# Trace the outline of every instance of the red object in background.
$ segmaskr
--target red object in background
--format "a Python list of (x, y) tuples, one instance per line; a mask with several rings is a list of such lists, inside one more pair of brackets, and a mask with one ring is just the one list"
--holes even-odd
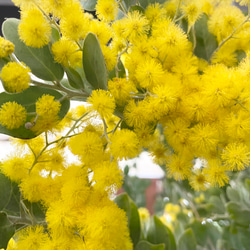
[(151, 185), (145, 190), (146, 202), (146, 207), (149, 211), (151, 215), (154, 214), (154, 207), (157, 195), (157, 194), (162, 192), (163, 188), (163, 184), (162, 179), (151, 179)]
[[(152, 216), (154, 213), (154, 207), (157, 195), (157, 194), (162, 192), (163, 190), (163, 183), (162, 179), (146, 179), (151, 181), (151, 184), (146, 188), (145, 193), (146, 207), (149, 211)], [(117, 195), (118, 195), (124, 192), (123, 188), (122, 188), (118, 190)]]

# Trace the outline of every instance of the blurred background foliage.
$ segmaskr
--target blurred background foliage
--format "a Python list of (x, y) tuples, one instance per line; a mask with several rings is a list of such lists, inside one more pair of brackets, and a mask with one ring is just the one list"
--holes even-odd
[[(162, 222), (173, 234), (177, 246), (164, 248), (167, 249), (176, 249), (219, 250), (240, 250), (249, 249), (250, 243), (250, 231), (249, 227), (250, 221), (250, 170), (247, 169), (238, 173), (232, 173), (230, 177), (230, 184), (222, 188), (213, 187), (205, 191), (194, 191), (189, 185), (187, 181), (178, 181), (168, 178), (161, 179), (162, 185), (162, 191), (155, 194), (154, 212), (159, 220), (157, 223)], [(125, 169), (125, 176), (123, 188), (133, 200), (138, 208), (139, 213), (141, 220), (141, 238), (148, 240), (150, 232), (152, 228), (152, 221), (156, 220), (154, 216), (150, 215), (149, 211), (146, 207), (147, 201), (146, 189), (152, 184), (152, 180), (148, 179), (143, 179), (133, 176), (129, 176), (129, 169), (136, 168), (136, 165), (130, 166), (127, 165)], [(157, 240), (151, 243), (162, 243)]]

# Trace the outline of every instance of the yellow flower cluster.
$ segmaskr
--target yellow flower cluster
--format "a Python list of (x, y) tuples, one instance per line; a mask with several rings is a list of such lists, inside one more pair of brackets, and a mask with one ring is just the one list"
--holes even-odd
[[(188, 179), (194, 190), (203, 190), (210, 186), (223, 186), (229, 182), (228, 171), (241, 171), (250, 164), (250, 87), (249, 76), (250, 64), (249, 14), (247, 17), (236, 7), (219, 0), (185, 1), (170, 0), (163, 4), (151, 4), (145, 9), (145, 14), (136, 10), (128, 12), (122, 19), (115, 20), (119, 6), (125, 13), (127, 8), (116, 1), (98, 0), (96, 8), (100, 21), (84, 12), (78, 0), (13, 0), (21, 9), (21, 21), (18, 31), (20, 37), (26, 45), (39, 48), (49, 44), (55, 61), (66, 67), (81, 67), (82, 44), (88, 32), (93, 32), (99, 40), (106, 62), (107, 70), (115, 70), (115, 76), (108, 80), (108, 90), (96, 89), (89, 94), (86, 107), (81, 107), (69, 113), (61, 122), (60, 129), (66, 129), (66, 134), (61, 134), (56, 130), (61, 103), (52, 96), (44, 95), (36, 101), (36, 116), (31, 128), (38, 133), (46, 131), (42, 136), (18, 144), (17, 154), (5, 160), (0, 170), (13, 181), (17, 182), (24, 198), (31, 202), (41, 202), (44, 206), (46, 217), (46, 231), (41, 225), (30, 227), (20, 231), (14, 239), (15, 249), (120, 249), (129, 250), (133, 248), (129, 235), (125, 213), (112, 202), (111, 198), (122, 185), (122, 173), (118, 166), (118, 160), (135, 157), (145, 148), (153, 157), (155, 162), (165, 167), (167, 175), (177, 180)], [(219, 45), (208, 62), (195, 55), (195, 23), (205, 16), (208, 20), (208, 30), (215, 35)], [(27, 114), (26, 109), (16, 102), (6, 102), (0, 108), (0, 123), (8, 129), (16, 129), (25, 124)], [(10, 82), (5, 72), (10, 63), (2, 69), (1, 78), (10, 92), (19, 92), (26, 88), (23, 84), (14, 85), (13, 80), (19, 70), (14, 73)], [(51, 36), (51, 25), (60, 32), (60, 40), (54, 41)], [(75, 162), (69, 162), (66, 156), (67, 149), (76, 157)], [(237, 54), (239, 50), (246, 52), (246, 57), (238, 63)], [(194, 162), (196, 158), (202, 159), (202, 166), (198, 169), (194, 168)], [(120, 76), (121, 71), (118, 67), (121, 61), (125, 65), (124, 76)], [(187, 29), (180, 25), (184, 18), (187, 22)], [(21, 73), (17, 78), (22, 79), (28, 72)], [(60, 90), (60, 83), (55, 82), (53, 86)], [(48, 137), (48, 132), (53, 129), (54, 134)]]

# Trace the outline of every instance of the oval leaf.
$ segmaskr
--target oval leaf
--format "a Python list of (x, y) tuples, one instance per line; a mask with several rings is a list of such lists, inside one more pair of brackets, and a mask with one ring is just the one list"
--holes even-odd
[(105, 60), (101, 49), (100, 44), (96, 35), (90, 32), (86, 37), (84, 41), (83, 50), (83, 67), (85, 74), (86, 78), (90, 84), (91, 84), (94, 89), (102, 89), (107, 90), (107, 71), (105, 63)]
[[(12, 94), (6, 93), (4, 92), (0, 93), (0, 108), (3, 103), (10, 101), (14, 101), (22, 105), (26, 108), (27, 112), (35, 112), (35, 104), (38, 98), (40, 98), (42, 95), (47, 94), (54, 96), (56, 100), (60, 99), (63, 95), (59, 92), (55, 90), (51, 89), (44, 88), (42, 87), (32, 86), (27, 89), (21, 93)], [(24, 139), (28, 139), (36, 137), (39, 134), (35, 134), (32, 130), (25, 129), (24, 125), (17, 129), (10, 130), (0, 125), (0, 133), (6, 134), (15, 137)], [(64, 99), (61, 103), (61, 107), (60, 111), (58, 115), (61, 120), (68, 112), (70, 106), (70, 102), (68, 99)], [(33, 117), (34, 119), (34, 115), (30, 116), (28, 116), (26, 122), (30, 122)]]
[(140, 226), (140, 221), (139, 214), (137, 208), (135, 204), (129, 197), (127, 193), (122, 193), (124, 194), (121, 194), (115, 198), (115, 202), (118, 206), (119, 208), (123, 209), (126, 213), (128, 220), (128, 225), (130, 233), (130, 236), (132, 240), (134, 246), (138, 243), (140, 236), (141, 231)]
[(7, 245), (10, 239), (14, 234), (15, 233), (15, 229), (10, 222), (7, 217), (7, 214), (3, 212), (0, 212), (0, 248), (2, 248), (6, 249), (7, 247)]
[(82, 1), (81, 2), (82, 7), (83, 5), (84, 10), (90, 11), (94, 11), (95, 9), (95, 5), (96, 7), (97, 0), (84, 0)]
[(71, 68), (65, 68), (65, 71), (67, 75), (69, 83), (73, 88), (78, 89), (82, 89), (83, 91), (84, 87), (84, 84), (80, 75), (75, 69)]
[(168, 228), (167, 226), (162, 223), (160, 219), (156, 216), (155, 215), (152, 219), (151, 217), (150, 226), (147, 233), (147, 240), (152, 243), (155, 244), (159, 244), (164, 243), (165, 247), (165, 250), (176, 250), (176, 243), (173, 234)]
[(15, 50), (14, 53), (18, 59), (26, 64), (31, 70), (34, 75), (41, 79), (49, 81), (62, 80), (64, 73), (63, 69), (61, 65), (55, 62), (53, 57), (48, 46), (45, 46), (41, 48), (35, 48), (27, 46), (19, 39), (18, 31), (18, 27), (20, 20), (13, 18), (9, 18), (3, 23), (2, 28), (3, 33), (5, 38), (12, 42), (15, 46)]
[(0, 172), (0, 211), (4, 209), (8, 204), (10, 199), (11, 193), (11, 182), (5, 175)]
[(155, 245), (150, 243), (150, 242), (143, 240), (139, 242), (136, 246), (135, 250), (164, 250), (165, 248), (164, 244), (159, 244)]
[(231, 201), (238, 202), (242, 201), (241, 200), (238, 190), (231, 188), (233, 187), (228, 186), (226, 190), (226, 193), (228, 197)]
[(207, 20), (208, 22), (208, 17), (204, 14), (195, 24), (196, 43), (196, 47), (195, 48), (194, 53), (197, 57), (202, 58), (208, 61), (212, 55), (214, 51), (218, 46), (217, 41), (215, 36), (208, 31)]
[(192, 229), (190, 228), (186, 230), (181, 236), (178, 243), (178, 249), (185, 250), (191, 250), (189, 249), (195, 250), (196, 248), (196, 240)]

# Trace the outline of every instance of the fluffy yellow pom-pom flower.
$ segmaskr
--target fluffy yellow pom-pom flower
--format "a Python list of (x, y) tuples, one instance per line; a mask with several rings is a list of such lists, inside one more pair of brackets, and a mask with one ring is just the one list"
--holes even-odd
[(51, 31), (51, 27), (47, 19), (43, 16), (42, 12), (37, 9), (31, 9), (21, 15), (21, 21), (18, 28), (18, 32), (21, 40), (28, 46), (40, 48), (47, 44), (50, 40)]
[(118, 6), (119, 8), (117, 1), (113, 0), (98, 0), (97, 3), (96, 7), (96, 11), (98, 18), (104, 21), (109, 22), (113, 21), (116, 17), (118, 13)]
[(116, 132), (111, 138), (111, 144), (110, 148), (111, 148), (112, 155), (116, 158), (122, 159), (124, 157), (126, 158), (124, 159), (136, 157), (139, 154), (140, 150), (139, 145), (139, 141), (135, 133), (134, 132), (127, 129), (122, 129), (124, 130), (116, 131)]
[(82, 56), (82, 55), (81, 51), (77, 50), (79, 49), (77, 45), (72, 41), (64, 39), (61, 39), (53, 44), (51, 49), (54, 56), (55, 60), (56, 61), (66, 67), (74, 67), (79, 65), (80, 67)]
[(92, 109), (98, 112), (102, 118), (107, 117), (108, 117), (113, 114), (115, 107), (115, 101), (113, 97), (111, 96), (109, 92), (101, 89), (97, 89), (99, 90), (94, 90), (91, 95), (88, 99), (88, 104), (89, 102), (92, 106)]
[(97, 249), (101, 250), (112, 249), (116, 249), (129, 250), (133, 248), (129, 235), (127, 224), (127, 220), (125, 212), (114, 204), (102, 207), (92, 207), (87, 210), (87, 214), (91, 214), (91, 216), (86, 216), (86, 220), (84, 221), (83, 228), (81, 232), (84, 236), (86, 247), (88, 249)]
[(244, 169), (245, 169), (246, 166), (249, 166), (250, 160), (250, 153), (248, 148), (245, 144), (241, 143), (232, 143), (228, 145), (227, 146), (221, 156), (222, 159), (225, 164), (228, 168), (228, 169), (232, 171), (235, 170), (240, 171)]
[(44, 95), (40, 98), (38, 100), (36, 103), (36, 113), (40, 116), (49, 117), (53, 117), (57, 116), (60, 110), (61, 104), (59, 101), (54, 100), (55, 97), (47, 94), (48, 95)]
[(11, 93), (16, 93), (21, 92), (29, 87), (30, 76), (29, 74), (30, 70), (26, 65), (25, 67), (18, 63), (14, 62), (9, 62), (9, 63), (5, 65), (2, 69), (0, 76), (3, 82), (3, 83), (5, 90)]
[(16, 129), (23, 125), (25, 122), (27, 117), (27, 113), (25, 108), (21, 105), (15, 102), (7, 102), (3, 104), (0, 109), (0, 122), (2, 126), (4, 126), (8, 129)]
[(7, 40), (2, 37), (0, 37), (0, 58), (5, 57), (14, 52), (14, 44)]

